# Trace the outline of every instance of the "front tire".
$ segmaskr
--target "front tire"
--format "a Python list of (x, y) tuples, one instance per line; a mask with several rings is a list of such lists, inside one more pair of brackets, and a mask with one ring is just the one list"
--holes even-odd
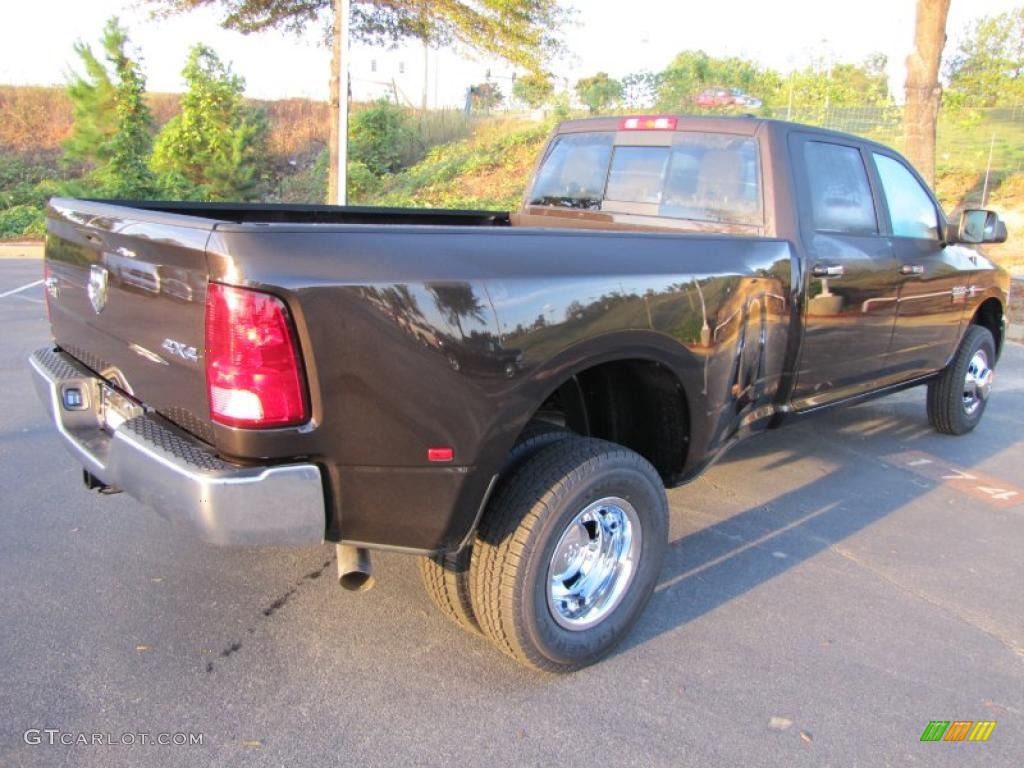
[(570, 672), (593, 663), (609, 653), (633, 627), (653, 591), (667, 544), (668, 506), (661, 479), (649, 461), (621, 446), (595, 439), (575, 437), (561, 440), (533, 455), (511, 476), (489, 506), (474, 544), (470, 573), (474, 612), (482, 630), (504, 653), (532, 668), (554, 672)]
[(993, 372), (996, 357), (994, 340), (990, 331), (982, 326), (972, 325), (968, 329), (954, 358), (938, 378), (928, 384), (927, 406), (929, 421), (936, 430), (945, 434), (962, 435), (972, 431), (980, 421), (985, 409), (991, 389)]

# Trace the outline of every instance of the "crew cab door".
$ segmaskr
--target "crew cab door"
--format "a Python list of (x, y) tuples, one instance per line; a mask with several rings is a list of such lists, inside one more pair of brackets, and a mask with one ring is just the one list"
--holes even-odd
[(896, 316), (898, 294), (901, 282), (900, 264), (879, 222), (883, 220), (872, 186), (866, 154), (857, 142), (797, 133), (790, 136), (790, 149), (796, 182), (801, 234), (803, 243), (804, 336), (792, 399), (797, 409), (818, 406), (872, 389), (886, 382), (886, 357)]
[(896, 321), (888, 356), (888, 363), (897, 375), (908, 379), (943, 368), (952, 353), (958, 336), (970, 274), (958, 267), (964, 258), (961, 247), (945, 245), (942, 239), (944, 222), (936, 202), (925, 186), (902, 159), (888, 153), (873, 150), (872, 158), (884, 204), (883, 208), (895, 254), (900, 264), (900, 289)]

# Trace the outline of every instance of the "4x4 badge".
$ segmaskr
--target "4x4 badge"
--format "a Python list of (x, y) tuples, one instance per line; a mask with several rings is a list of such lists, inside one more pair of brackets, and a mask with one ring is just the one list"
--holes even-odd
[(90, 269), (88, 288), (88, 295), (94, 311), (98, 314), (103, 310), (107, 302), (108, 292), (108, 280), (109, 272), (105, 267), (98, 265), (92, 265)]

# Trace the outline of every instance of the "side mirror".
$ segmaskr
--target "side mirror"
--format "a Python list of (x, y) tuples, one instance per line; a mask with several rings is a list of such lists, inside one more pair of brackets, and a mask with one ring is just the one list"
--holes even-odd
[(950, 234), (954, 235), (950, 241), (969, 244), (1002, 243), (1007, 240), (1008, 235), (1005, 223), (1001, 221), (996, 212), (982, 209), (967, 209), (962, 212), (955, 232)]

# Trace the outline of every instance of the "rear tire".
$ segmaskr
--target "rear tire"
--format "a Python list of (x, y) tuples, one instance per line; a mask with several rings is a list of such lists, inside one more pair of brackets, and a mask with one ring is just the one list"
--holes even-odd
[(474, 612), (485, 635), (514, 660), (538, 670), (565, 673), (590, 665), (609, 653), (635, 625), (654, 588), (667, 544), (668, 506), (661, 478), (649, 461), (622, 446), (595, 439), (574, 437), (558, 441), (533, 455), (515, 471), (489, 505), (474, 543), (470, 572)]
[[(469, 573), (473, 544), (469, 543), (456, 553), (419, 557), (419, 568), (424, 587), (429, 597), (444, 616), (463, 629), (474, 634), (482, 634), (474, 613), (470, 593), (470, 578)], [(535, 452), (572, 434), (569, 430), (548, 422), (534, 421), (526, 426), (507, 457), (501, 476), (506, 477)]]
[(940, 376), (928, 384), (927, 407), (929, 421), (936, 430), (945, 434), (962, 435), (972, 431), (980, 421), (986, 407), (991, 385), (992, 368), (995, 363), (995, 344), (991, 332), (982, 326), (971, 325), (965, 335), (953, 359)]

